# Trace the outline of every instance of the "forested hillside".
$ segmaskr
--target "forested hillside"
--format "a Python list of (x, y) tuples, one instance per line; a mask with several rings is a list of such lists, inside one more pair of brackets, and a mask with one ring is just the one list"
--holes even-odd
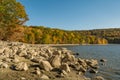
[(101, 29), (91, 30), (77, 31), (75, 31), (81, 34), (88, 35), (92, 35), (98, 37), (104, 38), (108, 40), (108, 43), (119, 43), (120, 45), (120, 28), (113, 28), (109, 29)]
[[(106, 44), (107, 42), (107, 40), (106, 39), (90, 35), (82, 34), (81, 34), (77, 32), (71, 31), (62, 30), (58, 29), (47, 28), (42, 26), (28, 26), (30, 27), (24, 26), (25, 27), (21, 26), (16, 26), (18, 27), (8, 27), (10, 28), (6, 30), (8, 31), (3, 31), (2, 28), (0, 32), (0, 36), (1, 34), (0, 39), (4, 40), (17, 41), (28, 43), (37, 44)], [(3, 33), (6, 32), (6, 33), (4, 36)]]

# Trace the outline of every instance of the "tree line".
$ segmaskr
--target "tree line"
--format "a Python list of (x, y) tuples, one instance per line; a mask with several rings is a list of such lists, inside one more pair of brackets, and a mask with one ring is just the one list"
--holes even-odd
[(90, 30), (80, 31), (76, 31), (79, 32), (81, 34), (91, 35), (104, 38), (109, 42), (107, 43), (114, 43), (118, 44), (119, 43), (120, 45), (120, 28), (113, 28), (109, 29), (100, 29)]

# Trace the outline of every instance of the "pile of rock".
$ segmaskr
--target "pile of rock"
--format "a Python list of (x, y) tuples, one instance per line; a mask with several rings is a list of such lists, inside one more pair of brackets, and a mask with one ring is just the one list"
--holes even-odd
[[(56, 78), (60, 78), (71, 77), (68, 75), (74, 72), (79, 76), (89, 71), (91, 73), (95, 73), (99, 72), (96, 70), (99, 68), (98, 63), (98, 61), (93, 59), (89, 60), (87, 59), (75, 58), (75, 57), (71, 51), (66, 49), (67, 48), (58, 48), (46, 46), (37, 45), (27, 44), (15, 42), (6, 42), (0, 41), (0, 68), (8, 68), (8, 67), (13, 70), (22, 71), (29, 71), (30, 69), (31, 68), (35, 68), (34, 74), (39, 75), (41, 79), (51, 79), (49, 75), (43, 74), (46, 72), (50, 72), (52, 75), (55, 71), (56, 73), (55, 79)], [(99, 77), (97, 77), (93, 79), (96, 80), (104, 80), (104, 79), (100, 77), (101, 79), (98, 79)], [(88, 80), (88, 78), (84, 78), (82, 79), (77, 79), (80, 80)], [(35, 66), (36, 67), (31, 67), (33, 66)], [(91, 80), (90, 77), (89, 80)]]

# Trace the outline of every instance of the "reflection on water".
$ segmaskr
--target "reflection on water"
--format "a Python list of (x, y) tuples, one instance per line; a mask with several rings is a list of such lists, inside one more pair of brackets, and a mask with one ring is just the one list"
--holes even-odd
[(97, 59), (99, 60), (104, 58), (107, 59), (107, 63), (106, 61), (105, 65), (100, 65), (101, 67), (100, 66), (100, 70), (98, 74), (99, 75), (100, 75), (106, 78), (106, 80), (120, 80), (120, 45), (115, 44), (111, 44), (109, 45), (88, 45), (72, 46), (63, 46), (67, 48), (69, 48), (67, 49), (74, 51), (72, 52), (76, 52), (80, 54), (79, 57), (84, 58), (90, 58), (88, 59), (92, 58)]

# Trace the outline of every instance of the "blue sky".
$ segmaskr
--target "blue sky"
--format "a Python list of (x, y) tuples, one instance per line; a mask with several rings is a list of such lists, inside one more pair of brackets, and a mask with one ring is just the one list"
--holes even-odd
[(25, 7), (27, 13), (30, 20), (26, 22), (26, 26), (27, 25), (44, 26), (54, 28), (56, 28), (68, 30), (86, 30), (93, 29), (110, 28), (120, 28), (120, 0), (16, 0), (22, 3)]

